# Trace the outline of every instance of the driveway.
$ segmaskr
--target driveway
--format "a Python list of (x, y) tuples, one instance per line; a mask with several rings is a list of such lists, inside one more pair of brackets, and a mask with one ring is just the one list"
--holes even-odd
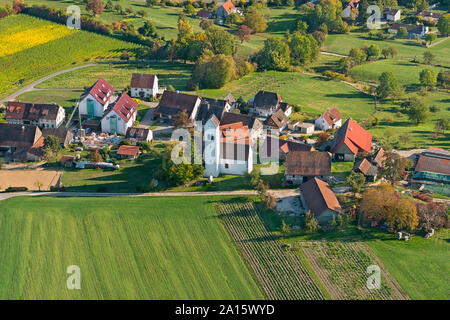
[(303, 213), (300, 197), (300, 189), (287, 189), (285, 190), (270, 190), (270, 193), (277, 199), (276, 210), (281, 213), (288, 213), (296, 215), (299, 215)]

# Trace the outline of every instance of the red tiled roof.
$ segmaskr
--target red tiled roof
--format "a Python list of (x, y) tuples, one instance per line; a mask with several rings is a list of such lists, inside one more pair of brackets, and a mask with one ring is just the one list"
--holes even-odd
[(101, 78), (99, 78), (99, 80), (89, 89), (89, 93), (101, 104), (104, 105), (114, 93), (114, 89), (105, 79)]
[(420, 156), (415, 167), (415, 172), (425, 171), (442, 174), (450, 175), (450, 156), (445, 154), (440, 154), (428, 152), (423, 152)]
[(328, 110), (324, 113), (323, 112), (323, 117), (325, 120), (330, 126), (334, 124), (338, 121), (342, 119), (342, 116), (340, 112), (337, 108), (333, 108)]
[(132, 73), (131, 83), (131, 87), (134, 88), (142, 88), (153, 89), (154, 84), (156, 77), (156, 75), (152, 74)]
[(314, 151), (292, 151), (287, 154), (285, 164), (286, 168), (285, 173), (289, 175), (305, 175), (309, 176), (320, 175), (331, 175), (331, 158), (328, 152)]
[(378, 166), (382, 167), (386, 158), (385, 152), (383, 148), (380, 148), (375, 154), (373, 160)]
[(222, 6), (225, 10), (227, 13), (231, 13), (234, 9), (235, 11), (235, 7), (231, 0), (230, 0), (226, 1), (226, 2), (222, 4)]
[(41, 119), (44, 120), (56, 120), (59, 111), (61, 107), (55, 104), (40, 104), (17, 102), (12, 101), (8, 102), (8, 106), (6, 109), (5, 118), (7, 119), (34, 120), (36, 121)]
[(350, 118), (344, 124), (340, 129), (336, 132), (331, 152), (334, 153), (344, 144), (350, 149), (353, 154), (357, 154), (359, 151), (363, 151), (370, 152), (371, 148), (372, 140), (372, 134), (363, 129), (357, 122)]
[(121, 97), (115, 102), (112, 108), (124, 121), (128, 122), (137, 111), (138, 107), (137, 103), (131, 98), (129, 97), (127, 93), (123, 93)]
[(133, 156), (137, 156), (139, 153), (139, 147), (137, 146), (121, 145), (118, 150), (117, 153), (119, 155)]
[(69, 156), (65, 155), (67, 156), (63, 156), (60, 158), (60, 162), (63, 162), (72, 161), (76, 158), (73, 156)]
[(301, 192), (306, 203), (309, 209), (314, 216), (318, 216), (328, 209), (341, 213), (342, 211), (341, 207), (334, 193), (330, 187), (327, 183), (317, 178), (313, 178), (308, 181), (300, 186)]

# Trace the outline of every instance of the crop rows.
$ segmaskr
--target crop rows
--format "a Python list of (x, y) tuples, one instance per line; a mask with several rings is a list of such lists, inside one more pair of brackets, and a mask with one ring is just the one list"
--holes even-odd
[(252, 203), (224, 203), (219, 206), (220, 216), (226, 228), (232, 239), (239, 247), (245, 260), (252, 269), (269, 299), (286, 300), (317, 300), (325, 299), (324, 295), (299, 257), (290, 251), (284, 250), (281, 244), (267, 231), (257, 210)]
[[(314, 270), (326, 287), (333, 299), (352, 299), (356, 300), (363, 299), (371, 300), (408, 299), (408, 298), (401, 288), (371, 251), (369, 247), (363, 243), (355, 242), (308, 241), (300, 243), (303, 253)], [(372, 274), (367, 273), (367, 267), (371, 265), (376, 265), (380, 267), (381, 273), (381, 289), (368, 289), (367, 284), (367, 279)]]

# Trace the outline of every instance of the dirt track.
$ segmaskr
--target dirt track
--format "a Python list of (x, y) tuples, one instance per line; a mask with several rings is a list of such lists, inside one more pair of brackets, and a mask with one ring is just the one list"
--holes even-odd
[(41, 190), (49, 190), (51, 186), (55, 186), (58, 182), (63, 171), (51, 170), (47, 170), (39, 169), (37, 170), (0, 170), (0, 190), (3, 191), (9, 187), (26, 187), (30, 190), (38, 190), (37, 181), (42, 182)]

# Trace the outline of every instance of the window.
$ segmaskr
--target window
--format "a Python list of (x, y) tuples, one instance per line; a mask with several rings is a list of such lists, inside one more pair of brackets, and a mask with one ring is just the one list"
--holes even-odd
[(226, 170), (227, 169), (229, 168), (229, 164), (226, 163), (225, 166)]
[(214, 135), (211, 135), (210, 140), (213, 141), (214, 141)]

